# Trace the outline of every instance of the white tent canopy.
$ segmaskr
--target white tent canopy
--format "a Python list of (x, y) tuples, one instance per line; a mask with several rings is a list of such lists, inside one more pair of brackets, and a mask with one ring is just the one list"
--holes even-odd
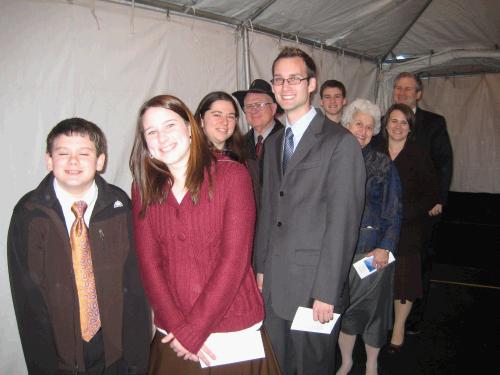
[[(500, 130), (494, 119), (499, 118), (500, 84), (497, 44), (500, 39), (500, 2), (492, 0), (469, 1), (433, 0), (334, 0), (255, 0), (115, 1), (81, 0), (1, 0), (0, 5), (0, 132), (2, 136), (0, 151), (5, 175), (1, 189), (0, 244), (0, 302), (4, 307), (0, 312), (0, 358), (3, 373), (26, 374), (11, 302), (5, 253), (8, 227), (12, 208), (22, 195), (36, 186), (46, 172), (44, 162), (44, 140), (49, 130), (62, 119), (75, 116), (87, 118), (102, 127), (108, 138), (109, 160), (105, 178), (128, 191), (131, 181), (128, 164), (136, 113), (141, 103), (151, 96), (166, 92), (179, 96), (194, 110), (200, 99), (209, 91), (222, 90), (230, 92), (247, 87), (249, 81), (256, 78), (271, 79), (271, 63), (281, 47), (288, 44), (297, 44), (313, 56), (319, 68), (318, 82), (333, 78), (346, 83), (350, 101), (356, 97), (378, 98), (384, 110), (390, 102), (391, 83), (395, 73), (402, 69), (418, 72), (453, 74), (454, 78), (432, 78), (426, 81), (423, 106), (447, 116), (456, 159), (453, 189), (461, 191), (500, 192), (500, 169), (496, 146), (500, 141)], [(421, 58), (402, 63), (380, 64), (386, 56), (402, 55)], [(451, 66), (443, 63), (457, 60), (458, 55), (462, 62)], [(471, 76), (462, 74), (486, 72)]]
[(149, 0), (127, 0), (128, 3), (148, 5), (163, 9), (171, 9), (187, 13), (223, 21), (238, 26), (244, 26), (292, 39), (296, 39), (330, 47), (378, 61), (391, 54), (417, 57), (453, 49), (482, 50), (492, 50), (500, 48), (500, 2), (493, 0), (359, 0), (352, 1), (340, 0), (258, 0), (254, 1), (238, 0), (185, 0), (181, 1)]

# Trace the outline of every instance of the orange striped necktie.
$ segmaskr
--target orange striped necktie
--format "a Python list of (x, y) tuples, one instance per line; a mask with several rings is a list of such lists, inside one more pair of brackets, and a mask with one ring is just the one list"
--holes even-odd
[(87, 204), (83, 201), (77, 201), (72, 205), (71, 210), (75, 214), (76, 218), (70, 230), (70, 240), (72, 251), (72, 260), (78, 296), (80, 316), (80, 322), (82, 338), (87, 342), (96, 334), (101, 325), (92, 261), (88, 230), (84, 220), (84, 214), (87, 208)]

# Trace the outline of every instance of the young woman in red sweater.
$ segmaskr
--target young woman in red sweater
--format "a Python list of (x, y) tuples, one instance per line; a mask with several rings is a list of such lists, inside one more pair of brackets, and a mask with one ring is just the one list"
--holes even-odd
[[(183, 102), (173, 96), (161, 95), (148, 100), (140, 109), (130, 163), (133, 179), (132, 194), (135, 238), (144, 287), (153, 310), (157, 330), (152, 345), (148, 374), (278, 374), (279, 370), (266, 335), (260, 328), (264, 315), (262, 299), (257, 287), (250, 263), (255, 217), (255, 207), (250, 176), (244, 166), (223, 156), (216, 158), (210, 150), (199, 125)], [(264, 348), (266, 357), (202, 369), (200, 364), (213, 365), (226, 356), (227, 346), (221, 348), (209, 347), (214, 335), (226, 337), (236, 331), (242, 338), (236, 352), (246, 353), (253, 344)], [(251, 340), (258, 334), (258, 344)]]

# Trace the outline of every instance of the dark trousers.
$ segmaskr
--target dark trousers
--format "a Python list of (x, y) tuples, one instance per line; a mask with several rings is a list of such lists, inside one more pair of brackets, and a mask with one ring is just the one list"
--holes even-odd
[(337, 342), (339, 331), (339, 324), (337, 323), (330, 335), (300, 331), (290, 330), (292, 322), (281, 318), (277, 316), (271, 306), (266, 306), (266, 317), (264, 323), (271, 340), (272, 345), (283, 375), (330, 375), (334, 374), (335, 360), (335, 347)]
[(419, 325), (423, 320), (427, 304), (430, 291), (430, 283), (432, 271), (432, 266), (435, 253), (435, 242), (441, 219), (441, 216), (431, 218), (424, 224), (423, 231), (423, 243), (421, 257), (422, 290), (422, 298), (420, 298), (415, 301), (407, 321), (407, 325)]
[(86, 369), (85, 371), (79, 370), (77, 372), (71, 371), (60, 371), (57, 375), (129, 375), (121, 360), (117, 361), (107, 368), (105, 366), (104, 346), (103, 339), (102, 330), (99, 330), (93, 338), (88, 342), (83, 342), (84, 356), (84, 360)]

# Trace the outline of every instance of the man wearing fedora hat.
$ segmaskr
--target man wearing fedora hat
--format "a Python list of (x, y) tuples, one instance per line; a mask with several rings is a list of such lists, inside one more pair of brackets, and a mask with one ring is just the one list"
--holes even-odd
[(242, 90), (231, 93), (238, 101), (245, 114), (247, 123), (251, 128), (245, 135), (248, 153), (250, 161), (248, 165), (251, 174), (254, 181), (254, 188), (257, 205), (258, 206), (260, 195), (260, 188), (262, 184), (263, 157), (265, 141), (269, 135), (274, 133), (283, 127), (282, 123), (276, 119), (276, 114), (279, 107), (276, 101), (270, 84), (264, 80), (260, 79), (255, 79), (251, 84), (248, 90)]

